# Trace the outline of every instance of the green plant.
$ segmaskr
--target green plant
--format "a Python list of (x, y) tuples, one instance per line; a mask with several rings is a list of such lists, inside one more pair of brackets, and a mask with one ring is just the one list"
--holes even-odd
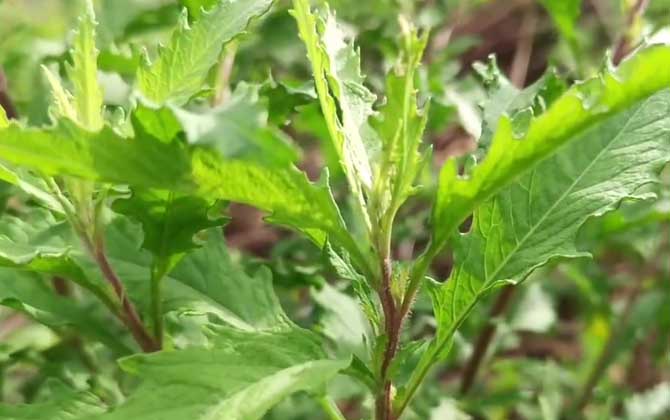
[[(423, 56), (429, 38), (401, 17), (394, 60), (380, 95), (373, 94), (362, 75), (359, 51), (331, 11), (316, 12), (306, 0), (294, 0), (291, 11), (311, 67), (314, 91), (273, 83), (239, 83), (223, 104), (210, 106), (230, 77), (216, 73), (236, 49), (222, 49), (270, 9), (273, 0), (218, 1), (185, 3), (195, 15), (182, 15), (166, 46), (137, 59), (129, 76), (132, 92), (119, 107), (105, 107), (97, 73), (101, 61), (96, 46), (96, 23), (91, 2), (80, 20), (64, 70), (42, 67), (51, 90), (50, 125), (39, 126), (10, 120), (0, 112), (0, 178), (28, 197), (15, 213), (7, 212), (0, 221), (0, 303), (24, 313), (67, 338), (72, 328), (85, 340), (102, 344), (134, 382), (127, 397), (119, 397), (121, 385), (95, 382), (91, 391), (72, 390), (57, 381), (49, 384), (51, 401), (29, 405), (0, 405), (0, 418), (250, 419), (263, 417), (273, 406), (297, 391), (310, 391), (333, 420), (345, 418), (325, 388), (338, 373), (358, 380), (372, 397), (376, 420), (395, 420), (409, 414), (414, 397), (434, 366), (447, 358), (457, 332), (479, 301), (499, 287), (523, 282), (532, 271), (554, 260), (583, 257), (576, 245), (577, 232), (588, 219), (614, 210), (625, 200), (649, 198), (641, 192), (670, 160), (670, 48), (660, 45), (644, 47), (618, 66), (569, 87), (548, 76), (521, 92), (500, 75), (489, 74), (489, 98), (484, 106), (485, 128), (478, 150), (466, 159), (449, 158), (443, 166), (434, 192), (418, 181), (430, 178), (430, 148), (423, 143), (431, 103), (418, 92)], [(227, 220), (220, 213), (228, 202), (243, 203), (268, 213), (267, 221), (296, 231), (326, 256), (330, 271), (350, 284), (364, 318), (362, 351), (329, 351), (324, 335), (295, 324), (284, 311), (273, 289), (271, 271), (242, 263), (229, 253), (220, 230)], [(333, 157), (347, 184), (336, 202), (327, 171), (314, 183), (296, 167), (300, 152), (274, 124), (286, 110), (273, 113), (268, 91), (295, 106), (317, 99)], [(430, 241), (415, 260), (395, 260), (392, 253), (399, 211), (418, 195), (430, 197)], [(403, 332), (421, 290), (430, 295), (437, 330), (432, 338), (414, 340)], [(440, 282), (428, 276), (431, 264), (449, 246), (455, 263), (448, 279)], [(75, 341), (72, 346), (87, 364), (98, 357)], [(69, 286), (49, 291), (49, 281)]]

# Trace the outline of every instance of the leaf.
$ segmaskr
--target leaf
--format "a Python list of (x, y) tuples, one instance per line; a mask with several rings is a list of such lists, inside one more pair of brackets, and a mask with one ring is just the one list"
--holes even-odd
[(158, 278), (170, 271), (179, 260), (188, 252), (198, 247), (193, 238), (195, 234), (207, 228), (221, 226), (224, 220), (220, 218), (210, 218), (210, 212), (215, 203), (198, 197), (181, 194), (163, 190), (147, 190), (135, 189), (130, 197), (115, 201), (113, 205), (114, 211), (124, 214), (140, 222), (144, 232), (144, 240), (142, 246), (154, 255), (154, 275)]
[(54, 212), (62, 214), (64, 211), (61, 204), (53, 195), (48, 192), (48, 188), (43, 179), (36, 177), (24, 170), (11, 168), (0, 163), (0, 179), (17, 187), (27, 194), (35, 198)]
[(9, 123), (6, 113), (3, 107), (1, 105), (0, 107), (0, 129), (7, 127), (7, 126)]
[(236, 88), (231, 98), (222, 105), (214, 109), (203, 112), (196, 113), (175, 107), (171, 108), (183, 128), (190, 144), (208, 146), (218, 151), (225, 157), (260, 161), (272, 165), (284, 166), (298, 161), (300, 155), (298, 150), (293, 144), (291, 139), (280, 130), (267, 124), (268, 112), (265, 105), (259, 97), (259, 87), (240, 82)]
[(103, 402), (97, 397), (89, 392), (81, 392), (73, 390), (61, 382), (56, 380), (48, 380), (47, 385), (49, 389), (49, 400), (26, 404), (11, 405), (5, 404), (0, 404), (0, 419), (7, 420), (41, 420), (45, 419), (54, 420), (85, 420), (89, 419), (94, 415), (103, 412)]
[(131, 354), (130, 345), (123, 340), (124, 335), (114, 323), (110, 321), (108, 316), (93, 310), (90, 306), (78, 303), (70, 298), (58, 296), (45, 279), (33, 273), (18, 271), (14, 269), (0, 268), (0, 305), (5, 306), (24, 313), (39, 322), (58, 331), (66, 327), (71, 327), (83, 336), (103, 344), (118, 354)]
[(481, 205), (475, 213), (471, 232), (454, 239), (454, 269), (449, 279), (443, 285), (431, 284), (431, 289), (438, 326), (436, 349), (444, 346), (481, 296), (494, 287), (507, 283), (519, 283), (534, 269), (557, 257), (575, 258), (588, 255), (576, 249), (575, 241), (579, 229), (589, 217), (598, 216), (613, 209), (623, 200), (635, 197), (639, 188), (655, 181), (657, 172), (670, 160), (670, 90), (664, 90), (625, 110), (610, 116), (575, 136), (574, 140)]
[(224, 200), (228, 200), (251, 205), (271, 213), (269, 218), (272, 222), (293, 227), (304, 233), (320, 246), (324, 244), (327, 236), (350, 251), (357, 249), (345, 227), (342, 218), (325, 181), (318, 185), (310, 183), (304, 173), (291, 166), (284, 168), (273, 168), (253, 162), (238, 160), (224, 160), (215, 155), (204, 150), (196, 150), (193, 155), (193, 174), (201, 196)]
[(233, 263), (226, 248), (222, 232), (217, 229), (212, 229), (207, 232), (207, 239), (202, 248), (197, 249), (181, 261), (169, 276), (165, 291), (168, 308), (183, 310), (185, 308), (198, 311), (205, 311), (218, 315), (222, 322), (241, 330), (251, 331), (272, 330), (283, 330), (294, 327), (282, 309), (274, 292), (270, 271), (264, 268), (250, 276)]
[[(154, 363), (171, 371), (170, 363), (184, 366), (184, 357), (191, 361), (188, 365), (189, 371), (177, 376), (179, 380), (171, 383), (156, 385), (146, 385), (131, 396), (126, 403), (109, 413), (94, 419), (107, 420), (138, 418), (145, 420), (180, 420), (184, 419), (203, 420), (219, 419), (232, 420), (252, 420), (262, 418), (270, 408), (288, 396), (298, 391), (316, 391), (347, 365), (349, 361), (316, 360), (297, 364), (284, 368), (258, 360), (249, 360), (249, 357), (264, 358), (268, 350), (252, 348), (247, 349), (246, 355), (217, 351), (208, 350), (199, 354), (176, 352), (171, 358), (162, 358), (157, 354), (154, 360), (126, 363), (143, 375)], [(220, 383), (213, 384), (196, 381), (195, 377), (204, 378), (216, 376)], [(163, 369), (158, 369), (154, 375), (159, 376)]]
[(478, 205), (543, 160), (555, 153), (562, 146), (578, 138), (585, 132), (604, 120), (661, 90), (670, 86), (670, 70), (663, 66), (670, 58), (670, 47), (654, 46), (642, 51), (622, 64), (615, 73), (606, 73), (599, 77), (574, 86), (554, 102), (546, 112), (530, 121), (523, 136), (515, 138), (512, 121), (507, 115), (500, 119), (492, 144), (483, 162), (474, 168), (467, 178), (461, 178), (457, 173), (455, 160), (448, 161), (441, 170), (438, 190), (432, 218), (433, 222), (433, 242), (428, 253), (433, 256), (441, 249), (458, 226)]
[(292, 14), (297, 22), (300, 35), (307, 49), (307, 54), (312, 66), (314, 80), (322, 111), (331, 139), (337, 151), (351, 189), (363, 207), (363, 188), (368, 190), (372, 187), (373, 175), (371, 160), (379, 147), (376, 135), (366, 121), (373, 113), (372, 106), (376, 98), (363, 84), (364, 79), (360, 72), (360, 55), (354, 49), (352, 44), (346, 42), (344, 34), (333, 16), (329, 11), (324, 19), (311, 13), (308, 0), (294, 0)]
[(188, 314), (206, 312), (219, 316), (208, 327), (210, 339), (207, 346), (130, 357), (121, 361), (122, 368), (142, 379), (144, 384), (123, 404), (101, 418), (105, 420), (126, 418), (159, 419), (259, 419), (275, 404), (292, 393), (301, 390), (317, 392), (336, 374), (349, 365), (350, 360), (327, 360), (316, 335), (293, 324), (284, 313), (274, 292), (268, 270), (262, 270), (253, 275), (248, 275), (232, 262), (226, 251), (225, 242), (220, 231), (211, 229), (206, 244), (183, 259), (166, 280), (166, 294), (170, 300), (168, 306)]
[(82, 126), (91, 131), (99, 131), (103, 125), (102, 113), (103, 95), (97, 80), (97, 57), (98, 53), (95, 43), (95, 14), (91, 0), (87, 0), (85, 13), (79, 20), (79, 24), (71, 54), (73, 62), (67, 68), (69, 78), (73, 84), (74, 109)]
[(270, 8), (273, 0), (220, 0), (216, 6), (205, 12), (190, 27), (184, 16), (180, 21), (178, 28), (173, 34), (167, 46), (163, 48), (153, 64), (143, 63), (137, 72), (137, 85), (142, 94), (148, 99), (158, 104), (162, 104), (168, 101), (177, 105), (183, 105), (195, 94), (201, 90), (208, 72), (217, 61), (224, 45), (246, 29), (252, 19), (260, 17)]
[(582, 0), (541, 0), (540, 2), (548, 11), (562, 35), (569, 41), (573, 41), (576, 35), (575, 30), (576, 24), (581, 14)]
[(4, 129), (0, 129), (0, 158), (15, 165), (27, 168), (45, 175), (69, 175), (90, 180), (158, 188), (183, 188), (190, 184), (190, 167), (188, 153), (177, 141), (167, 144), (146, 136), (141, 136), (134, 138), (122, 138), (106, 125), (100, 132), (94, 133), (84, 130), (70, 121), (62, 120), (56, 126), (45, 128), (29, 128), (13, 123)]
[(395, 69), (386, 77), (387, 99), (386, 104), (381, 110), (375, 127), (383, 141), (383, 163), (379, 170), (376, 187), (380, 195), (386, 195), (391, 202), (387, 203), (379, 203), (379, 211), (384, 212), (388, 211), (395, 212), (408, 196), (414, 192), (413, 184), (421, 167), (422, 160), (419, 151), (428, 113), (419, 111), (417, 105), (416, 90), (414, 83), (417, 68), (420, 66), (423, 53), (428, 40), (427, 35), (417, 36), (416, 32), (407, 29), (404, 40), (403, 61), (398, 63)]

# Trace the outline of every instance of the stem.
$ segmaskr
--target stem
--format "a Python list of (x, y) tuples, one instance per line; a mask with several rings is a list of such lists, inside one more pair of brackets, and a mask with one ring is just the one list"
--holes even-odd
[(162, 348), (164, 332), (164, 326), (162, 302), (162, 284), (165, 273), (165, 269), (160, 268), (152, 270), (151, 283), (151, 307), (155, 339), (159, 347)]
[(148, 332), (142, 322), (134, 306), (128, 297), (125, 288), (123, 284), (113, 269), (106, 255), (103, 239), (97, 238), (93, 243), (89, 238), (84, 238), (86, 246), (99, 267), (104, 277), (111, 285), (121, 304), (123, 313), (122, 320), (127, 327), (138, 344), (144, 352), (152, 352), (160, 350), (160, 346)]
[(220, 59), (216, 75), (215, 86), (215, 94), (212, 98), (211, 106), (215, 107), (218, 106), (226, 102), (230, 96), (231, 92), (230, 86), (230, 82), (237, 51), (237, 44), (234, 40), (226, 46)]
[(336, 404), (331, 398), (325, 396), (318, 399), (319, 404), (327, 415), (330, 420), (347, 420), (345, 416), (342, 413), (339, 408)]
[(510, 301), (516, 290), (513, 285), (508, 285), (503, 288), (490, 311), (488, 319), (489, 321), (478, 337), (475, 346), (474, 350), (464, 370), (461, 385), (461, 394), (466, 395), (470, 391), (480, 367), (495, 334), (497, 329), (496, 324), (490, 321), (502, 315), (509, 305)]

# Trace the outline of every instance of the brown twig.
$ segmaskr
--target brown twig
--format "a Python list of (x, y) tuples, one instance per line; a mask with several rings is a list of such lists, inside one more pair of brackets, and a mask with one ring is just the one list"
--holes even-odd
[(390, 378), (388, 378), (388, 369), (397, 351), (400, 333), (402, 318), (398, 316), (397, 308), (391, 292), (392, 270), (392, 264), (389, 254), (382, 258), (381, 264), (382, 278), (379, 293), (380, 299), (384, 315), (387, 338), (387, 344), (385, 349), (380, 371), (380, 376), (383, 382), (382, 393), (377, 399), (376, 404), (376, 415), (378, 420), (394, 420), (394, 416), (392, 406), (392, 384)]
[(461, 394), (466, 395), (471, 389), (477, 374), (497, 329), (496, 325), (493, 321), (504, 313), (509, 305), (516, 290), (514, 286), (510, 285), (504, 287), (496, 299), (489, 313), (488, 319), (489, 321), (478, 337), (471, 355), (462, 374), (461, 389)]
[(6, 77), (3, 69), (0, 66), (0, 105), (4, 110), (8, 119), (13, 119), (19, 118), (15, 107), (8, 93)]
[(630, 9), (626, 18), (625, 27), (625, 32), (620, 37), (615, 47), (612, 60), (615, 65), (617, 65), (633, 50), (637, 37), (634, 30), (637, 21), (642, 17), (650, 2), (649, 0), (637, 0), (635, 4)]
[(101, 271), (104, 278), (109, 282), (113, 289), (121, 304), (122, 310), (121, 319), (124, 323), (131, 333), (135, 340), (144, 352), (153, 352), (161, 349), (158, 341), (149, 334), (132, 302), (129, 299), (123, 284), (111, 265), (107, 257), (103, 240), (99, 238), (94, 241), (84, 238), (84, 242)]

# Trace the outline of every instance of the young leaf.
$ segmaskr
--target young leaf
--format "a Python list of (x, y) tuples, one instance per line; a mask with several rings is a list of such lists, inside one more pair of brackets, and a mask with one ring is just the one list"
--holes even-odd
[(81, 125), (91, 131), (97, 131), (102, 128), (103, 123), (102, 114), (103, 95), (97, 79), (97, 51), (95, 43), (95, 16), (92, 1), (86, 0), (86, 11), (80, 19), (72, 51), (72, 65), (67, 68), (69, 78), (73, 84), (74, 109)]
[(442, 285), (432, 284), (431, 289), (438, 325), (438, 333), (432, 354), (445, 348), (455, 331), (481, 296), (495, 286), (522, 281), (531, 271), (553, 258), (562, 257), (572, 258), (588, 255), (577, 250), (575, 244), (577, 232), (587, 218), (600, 215), (615, 208), (623, 199), (634, 198), (639, 188), (655, 181), (657, 172), (670, 158), (670, 91), (664, 90), (634, 106), (611, 116), (581, 133), (554, 156), (544, 161), (493, 197), (484, 202), (476, 211), (471, 232), (454, 240), (454, 252), (455, 266), (449, 279)]
[(329, 11), (325, 19), (312, 14), (308, 0), (294, 0), (292, 14), (297, 22), (300, 36), (306, 47), (308, 57), (312, 65), (314, 80), (324, 118), (330, 135), (353, 193), (364, 210), (364, 189), (368, 190), (372, 187), (373, 175), (371, 159), (379, 147), (379, 140), (367, 121), (373, 113), (372, 106), (376, 98), (363, 84), (364, 79), (360, 72), (360, 57), (351, 44), (347, 43), (333, 15)]
[(200, 91), (207, 74), (211, 68), (217, 61), (222, 48), (226, 43), (245, 30), (251, 20), (264, 14), (271, 6), (273, 0), (220, 0), (217, 5), (205, 12), (190, 27), (184, 15), (180, 21), (179, 26), (172, 36), (167, 46), (161, 49), (159, 56), (153, 63), (143, 63), (138, 70), (137, 77), (138, 88), (146, 98), (158, 104), (162, 104), (169, 101), (177, 105), (185, 104), (190, 97)]
[(555, 153), (561, 146), (576, 139), (605, 119), (670, 86), (670, 69), (663, 65), (670, 60), (670, 47), (654, 46), (642, 51), (621, 65), (615, 73), (607, 73), (599, 77), (573, 87), (553, 103), (545, 113), (530, 121), (526, 134), (519, 138), (515, 137), (511, 120), (508, 116), (500, 119), (492, 144), (483, 162), (476, 167), (466, 180), (458, 176), (455, 160), (451, 160), (445, 164), (441, 172), (436, 201), (433, 211), (433, 242), (428, 253), (434, 255), (442, 248), (459, 224), (482, 202), (510, 183), (539, 162)]
[(381, 213), (390, 210), (394, 213), (398, 208), (413, 191), (413, 184), (420, 168), (421, 158), (419, 149), (426, 124), (427, 112), (421, 113), (418, 109), (414, 81), (417, 69), (420, 64), (427, 41), (427, 36), (419, 37), (414, 31), (407, 28), (404, 37), (403, 59), (387, 77), (387, 99), (386, 104), (381, 110), (376, 126), (378, 132), (383, 141), (383, 163), (380, 167), (377, 177), (378, 196), (393, 200), (392, 203), (379, 203)]

